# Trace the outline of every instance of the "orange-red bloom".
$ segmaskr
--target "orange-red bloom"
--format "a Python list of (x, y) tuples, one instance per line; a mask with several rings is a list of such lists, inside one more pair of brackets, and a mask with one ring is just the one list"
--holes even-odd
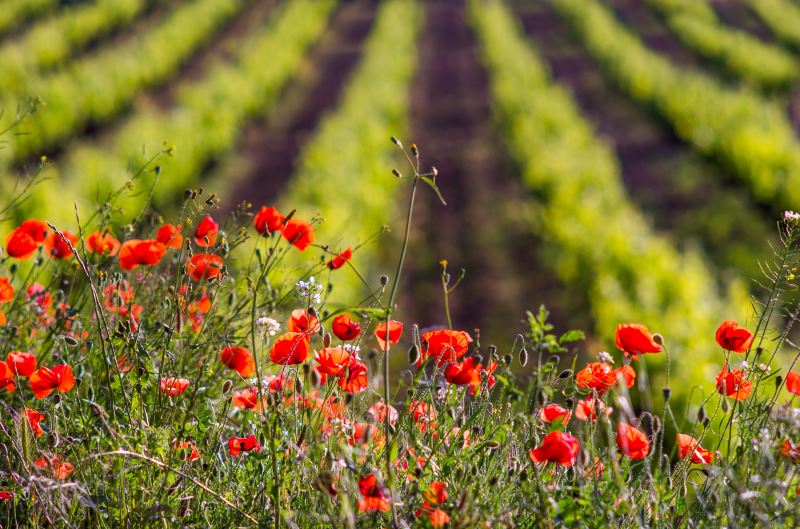
[(469, 346), (473, 341), (470, 335), (464, 331), (457, 331), (446, 329), (424, 332), (421, 338), (423, 350), (418, 365), (421, 365), (427, 358), (431, 357), (435, 359), (438, 365), (442, 365), (446, 362), (454, 362), (467, 353)]
[(37, 411), (37, 410), (29, 408), (25, 408), (25, 415), (29, 424), (31, 429), (37, 437), (43, 436), (44, 432), (39, 423), (46, 418), (46, 415)]
[(120, 248), (118, 256), (120, 267), (124, 270), (131, 270), (141, 266), (152, 266), (158, 264), (163, 257), (166, 251), (166, 246), (162, 243), (156, 240), (143, 240), (131, 239), (123, 243)]
[(616, 440), (618, 447), (623, 454), (633, 459), (643, 459), (650, 453), (650, 442), (645, 433), (637, 429), (626, 423), (618, 423)]
[(344, 266), (352, 257), (352, 249), (349, 247), (342, 252), (334, 256), (334, 257), (327, 261), (326, 266), (331, 270), (336, 270)]
[(312, 334), (319, 332), (320, 328), (319, 322), (316, 316), (310, 314), (305, 310), (301, 309), (297, 309), (292, 312), (290, 318), (287, 323), (288, 330), (294, 332)]
[(223, 260), (220, 256), (213, 254), (206, 254), (202, 253), (193, 255), (188, 264), (188, 270), (189, 274), (194, 281), (200, 281), (204, 279), (212, 280), (220, 277), (223, 267)]
[(262, 235), (271, 233), (280, 230), (284, 221), (284, 217), (276, 208), (270, 207), (262, 206), (258, 213), (254, 216), (254, 226), (257, 232)]
[(167, 248), (180, 249), (183, 239), (182, 234), (182, 226), (180, 225), (176, 226), (171, 224), (164, 224), (157, 232), (156, 237), (157, 241), (163, 243)]
[(661, 352), (661, 346), (655, 342), (653, 337), (645, 325), (633, 323), (634, 324), (618, 324), (615, 338), (617, 347), (625, 354), (626, 358), (630, 358), (636, 360), (640, 354), (655, 353)]
[(15, 493), (12, 491), (4, 490), (0, 490), (0, 501), (11, 501), (15, 497)]
[(270, 358), (272, 362), (283, 365), (303, 363), (309, 354), (310, 348), (309, 342), (304, 334), (295, 332), (287, 332), (277, 339), (270, 350)]
[(713, 462), (714, 457), (714, 453), (704, 449), (700, 446), (698, 441), (691, 436), (679, 433), (677, 437), (679, 455), (680, 459), (684, 459), (689, 455), (693, 464), (709, 464)]
[(65, 259), (72, 256), (72, 252), (69, 245), (64, 239), (65, 239), (74, 247), (78, 238), (75, 234), (65, 230), (63, 232), (63, 237), (55, 232), (49, 234), (44, 243), (45, 248), (49, 256), (55, 259)]
[(113, 256), (117, 254), (121, 247), (121, 242), (109, 232), (105, 232), (95, 231), (88, 236), (86, 240), (86, 247), (89, 252), (107, 256)]
[(45, 456), (41, 456), (35, 461), (35, 465), (51, 473), (53, 477), (60, 480), (64, 480), (68, 478), (70, 474), (74, 471), (74, 467), (71, 463), (64, 461), (60, 455), (56, 455), (50, 458)]
[(529, 451), (530, 460), (535, 463), (546, 462), (552, 462), (565, 467), (570, 467), (575, 464), (580, 448), (580, 443), (573, 435), (559, 431), (554, 431), (545, 436), (540, 446)]
[(201, 247), (211, 247), (215, 242), (219, 232), (219, 225), (210, 215), (206, 215), (199, 223), (194, 234), (194, 240), (197, 245)]
[(234, 391), (233, 393), (232, 402), (234, 407), (246, 409), (256, 409), (259, 407), (258, 396), (259, 391), (258, 387), (252, 386), (239, 391)]
[(315, 352), (315, 360), (319, 363), (319, 373), (330, 376), (339, 376), (350, 363), (352, 353), (341, 346), (334, 347), (324, 348), (319, 351)]
[(4, 277), (0, 277), (0, 303), (5, 303), (11, 301), (13, 298), (15, 291), (8, 278)]
[(785, 382), (786, 388), (789, 392), (794, 394), (800, 396), (800, 373), (791, 370), (787, 373)]
[(461, 362), (453, 362), (448, 364), (444, 372), (444, 376), (449, 383), (456, 385), (467, 385), (473, 387), (479, 387), (481, 382), (480, 375), (482, 365), (476, 362), (474, 358), (470, 357)]
[(13, 373), (23, 377), (29, 377), (35, 370), (37, 366), (37, 361), (34, 355), (28, 352), (15, 352), (8, 353), (7, 364)]
[(313, 226), (309, 222), (293, 218), (286, 222), (282, 234), (288, 241), (301, 251), (304, 251), (309, 245), (313, 243), (315, 236)]
[(431, 527), (437, 528), (442, 527), (450, 521), (450, 517), (445, 511), (440, 508), (447, 499), (446, 485), (440, 481), (435, 481), (430, 484), (428, 489), (424, 495), (424, 500), (421, 509), (415, 513), (417, 517), (426, 516), (429, 520)]
[(596, 420), (597, 416), (597, 409), (609, 416), (612, 414), (612, 408), (606, 406), (602, 400), (591, 397), (586, 398), (578, 401), (575, 411), (576, 418), (581, 421)]
[(190, 380), (182, 378), (172, 377), (161, 377), (160, 389), (162, 393), (164, 393), (170, 397), (178, 396), (184, 393), (190, 384)]
[(11, 257), (21, 259), (27, 259), (33, 255), (40, 245), (44, 242), (48, 232), (48, 228), (46, 223), (39, 220), (30, 219), (25, 221), (17, 228), (9, 234), (6, 240), (6, 248), (7, 254)]
[(781, 454), (785, 457), (791, 459), (794, 464), (800, 463), (800, 446), (794, 444), (788, 438), (781, 444), (779, 449)]
[(563, 425), (567, 424), (571, 418), (572, 414), (572, 411), (554, 403), (545, 405), (540, 411), (539, 414), (539, 419), (548, 424), (555, 422), (553, 421), (559, 422)]
[(740, 401), (745, 400), (752, 394), (752, 383), (745, 378), (744, 372), (740, 369), (729, 371), (726, 364), (716, 377), (716, 388), (719, 393)]
[(243, 452), (253, 451), (260, 452), (262, 447), (260, 443), (252, 433), (250, 436), (242, 438), (233, 437), (228, 440), (229, 454), (234, 457), (239, 455)]
[(423, 432), (427, 429), (428, 425), (435, 426), (436, 416), (436, 411), (425, 401), (414, 400), (409, 405), (408, 412), (411, 414), (413, 422), (419, 426), (421, 432)]
[(185, 453), (183, 459), (190, 462), (196, 461), (200, 459), (199, 451), (194, 443), (186, 440), (180, 441), (175, 441), (172, 448), (176, 451)]
[(224, 347), (220, 354), (221, 361), (229, 368), (237, 371), (241, 376), (246, 377), (252, 376), (255, 371), (255, 362), (253, 357), (249, 350), (243, 347), (237, 346)]
[(716, 332), (716, 341), (723, 349), (740, 353), (747, 351), (751, 347), (753, 340), (753, 336), (750, 331), (743, 327), (733, 320), (728, 320), (721, 323)]
[(341, 389), (352, 394), (359, 393), (367, 389), (368, 383), (367, 368), (364, 363), (356, 359), (355, 355), (353, 355), (349, 364), (340, 375), (338, 384)]
[(387, 322), (379, 323), (376, 327), (374, 334), (378, 342), (381, 351), (388, 351), (388, 344), (395, 345), (399, 340), (403, 331), (403, 326), (402, 322), (394, 320), (390, 320), (387, 326)]
[(5, 361), (0, 361), (0, 387), (4, 387), (8, 393), (13, 392), (16, 386), (14, 373)]
[(635, 373), (632, 367), (628, 365), (615, 369), (609, 364), (605, 362), (592, 362), (582, 369), (576, 375), (576, 385), (580, 388), (594, 390), (600, 395), (602, 395), (615, 385), (620, 378), (628, 388), (632, 387), (635, 379)]
[(36, 398), (41, 399), (46, 397), (56, 389), (62, 393), (70, 391), (74, 386), (74, 379), (72, 370), (70, 366), (66, 364), (57, 365), (52, 368), (42, 367), (30, 375), (29, 380), (30, 387), (33, 391)]
[(390, 509), (390, 504), (388, 500), (388, 492), (385, 487), (380, 484), (374, 474), (369, 474), (359, 479), (359, 489), (361, 497), (358, 502), (358, 506), (359, 512), (375, 511), (386, 512)]
[(386, 419), (387, 412), (390, 425), (394, 425), (399, 417), (398, 413), (396, 409), (390, 405), (387, 406), (384, 402), (378, 401), (369, 408), (366, 413), (375, 421), (382, 424)]
[(336, 337), (343, 341), (349, 341), (353, 340), (359, 336), (361, 332), (361, 327), (358, 322), (354, 322), (349, 314), (342, 314), (335, 317), (331, 325), (331, 330)]

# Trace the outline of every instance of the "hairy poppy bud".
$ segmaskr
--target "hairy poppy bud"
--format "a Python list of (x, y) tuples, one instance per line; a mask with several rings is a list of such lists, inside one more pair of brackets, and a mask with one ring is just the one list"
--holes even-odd
[(561, 379), (563, 379), (568, 378), (572, 376), (573, 372), (571, 369), (566, 369), (560, 373), (558, 378)]
[(481, 364), (483, 363), (483, 359), (482, 355), (476, 353), (476, 354), (473, 355), (473, 359), (474, 358), (476, 363)]
[(408, 356), (409, 364), (413, 364), (417, 363), (420, 357), (419, 351), (416, 345), (412, 345), (408, 351)]
[(312, 386), (317, 387), (321, 386), (321, 377), (318, 371), (316, 369), (311, 371), (310, 375), (311, 381)]
[(377, 356), (377, 351), (373, 349), (372, 349), (368, 352), (367, 356), (369, 360), (374, 360)]
[(506, 365), (511, 365), (513, 361), (513, 356), (510, 354), (506, 354), (504, 357), (504, 361)]
[(407, 391), (407, 394), (408, 398), (413, 398), (413, 397), (415, 394), (415, 392), (413, 388), (409, 388)]
[(497, 351), (497, 347), (494, 345), (489, 345), (488, 350), (488, 354), (490, 359), (494, 358), (495, 355)]
[(73, 347), (77, 347), (79, 344), (78, 340), (73, 337), (65, 335), (63, 337), (66, 344)]
[[(295, 389), (296, 393), (301, 394), (303, 393), (303, 387), (302, 380), (298, 377), (296, 378), (295, 379)], [(348, 396), (350, 395), (348, 392)]]
[(663, 336), (659, 333), (654, 333), (652, 336), (654, 342), (659, 345), (663, 345), (664, 344), (664, 340)]
[(729, 407), (728, 402), (727, 400), (723, 400), (722, 403), (722, 410), (725, 414), (726, 413), (729, 411)]
[(669, 400), (671, 396), (671, 388), (666, 387), (668, 388), (662, 388), (662, 393), (665, 401), (669, 401)]
[(570, 409), (574, 407), (575, 403), (575, 399), (571, 397), (569, 398), (567, 398), (565, 402), (567, 408)]
[(551, 363), (558, 364), (560, 361), (560, 356), (555, 354), (550, 356), (549, 356), (546, 363)]
[(222, 390), (222, 394), (227, 394), (231, 391), (232, 387), (233, 384), (232, 384), (231, 380), (226, 380), (223, 385)]
[(519, 353), (519, 362), (522, 367), (525, 367), (528, 361), (528, 353), (526, 349), (522, 348)]
[(323, 336), (323, 341), (322, 339), (323, 347), (327, 348), (330, 347), (331, 342), (332, 338), (330, 333), (326, 332)]
[(311, 365), (307, 364), (303, 364), (303, 369), (304, 375), (308, 376), (310, 374), (311, 370)]
[(783, 381), (783, 377), (779, 375), (775, 378), (775, 382), (776, 388), (779, 388)]
[(86, 345), (87, 350), (90, 351), (92, 350), (94, 346), (94, 342), (91, 340), (87, 340), (85, 345)]
[(704, 421), (706, 417), (706, 413), (705, 409), (702, 405), (698, 410), (697, 417), (698, 422), (704, 422)]
[(706, 417), (703, 421), (703, 426), (706, 428), (708, 428), (710, 424), (710, 418)]

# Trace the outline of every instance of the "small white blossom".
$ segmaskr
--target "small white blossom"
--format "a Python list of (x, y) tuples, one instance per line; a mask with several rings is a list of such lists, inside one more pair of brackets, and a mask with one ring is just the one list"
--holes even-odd
[(747, 370), (749, 367), (749, 363), (746, 361), (742, 361), (741, 364), (741, 369), (743, 370)]
[(785, 222), (796, 221), (800, 220), (800, 213), (788, 210), (784, 212), (783, 219)]
[(323, 286), (317, 283), (314, 276), (310, 276), (308, 281), (299, 280), (295, 286), (299, 297), (309, 299), (311, 303), (316, 304), (321, 303), (321, 293), (323, 289)]
[(360, 347), (350, 344), (345, 344), (342, 346), (344, 350), (357, 355), (360, 351)]
[(277, 320), (270, 318), (266, 317), (262, 317), (257, 319), (256, 323), (258, 327), (263, 328), (266, 330), (267, 335), (271, 336), (275, 336), (280, 329), (280, 324)]
[(613, 364), (614, 362), (613, 358), (609, 353), (605, 351), (602, 351), (598, 353), (598, 358), (600, 362)]

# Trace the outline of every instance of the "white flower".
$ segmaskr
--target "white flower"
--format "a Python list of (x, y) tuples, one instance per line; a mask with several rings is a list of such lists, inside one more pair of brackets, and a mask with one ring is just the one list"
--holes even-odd
[(265, 328), (267, 335), (271, 336), (275, 336), (280, 329), (280, 324), (277, 320), (270, 318), (266, 317), (262, 317), (257, 319), (256, 323), (259, 328)]
[(308, 298), (313, 304), (317, 304), (321, 303), (321, 293), (323, 289), (322, 285), (316, 283), (314, 276), (310, 276), (308, 281), (298, 280), (295, 286), (299, 297), (304, 298)]
[(614, 362), (613, 358), (609, 353), (605, 351), (602, 351), (598, 353), (598, 358), (600, 362), (613, 364)]

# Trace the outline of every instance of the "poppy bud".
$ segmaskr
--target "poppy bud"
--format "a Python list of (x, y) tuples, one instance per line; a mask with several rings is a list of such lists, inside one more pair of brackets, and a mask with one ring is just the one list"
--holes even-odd
[(380, 279), (380, 283), (382, 286), (386, 286), (387, 285), (389, 281), (389, 277), (386, 275), (381, 275)]
[[(302, 394), (303, 390), (302, 380), (298, 377), (299, 378), (295, 378), (295, 389), (296, 393), (301, 394)], [(348, 395), (350, 395), (349, 392)]]
[(419, 351), (416, 345), (412, 345), (408, 352), (409, 365), (410, 364), (415, 364), (419, 360), (420, 354), (419, 356)]
[(526, 349), (524, 348), (523, 347), (520, 351), (519, 356), (519, 362), (522, 367), (525, 367), (528, 361), (528, 353)]
[(330, 333), (326, 332), (323, 336), (323, 341), (322, 339), (323, 346), (324, 348), (328, 348), (331, 344), (332, 338)]
[(755, 348), (755, 359), (757, 359), (764, 351), (763, 347), (759, 347), (761, 346)]
[(476, 353), (476, 354), (473, 355), (473, 359), (474, 358), (476, 363), (481, 364), (483, 363), (483, 359), (482, 355)]
[(77, 347), (79, 344), (78, 340), (73, 337), (65, 335), (63, 337), (66, 344), (73, 347)]
[(407, 391), (407, 396), (412, 399), (415, 393), (415, 392), (413, 388), (409, 388)]
[(320, 375), (317, 370), (312, 370), (310, 374), (311, 382), (312, 386), (317, 387), (319, 387), (321, 383), (321, 379)]
[(727, 400), (723, 400), (722, 403), (722, 410), (725, 414), (726, 413), (729, 411), (729, 407), (728, 402)]
[(527, 469), (523, 469), (519, 477), (520, 481), (527, 481), (528, 479), (528, 474)]
[(511, 365), (513, 361), (513, 356), (510, 354), (506, 354), (504, 357), (504, 361), (506, 365)]
[(569, 398), (567, 398), (565, 402), (567, 408), (571, 409), (575, 404), (575, 399), (571, 397)]
[(311, 366), (308, 364), (303, 364), (303, 371), (305, 376), (307, 376), (309, 375), (311, 370)]
[(708, 428), (710, 424), (710, 418), (706, 417), (703, 421), (703, 426), (706, 428)]
[(91, 340), (87, 340), (85, 345), (86, 345), (87, 350), (90, 351), (92, 350), (94, 346), (94, 342)]
[(665, 401), (669, 401), (669, 400), (671, 396), (671, 388), (666, 387), (668, 388), (662, 388), (662, 393)]
[(222, 390), (222, 394), (226, 394), (230, 392), (233, 384), (230, 380), (226, 380), (223, 385)]
[(367, 356), (369, 360), (373, 360), (376, 358), (377, 354), (377, 352), (373, 349), (372, 349), (368, 352)]
[(573, 372), (571, 369), (566, 369), (560, 373), (558, 377), (559, 379), (563, 379), (568, 378), (572, 376)]
[(775, 381), (776, 389), (780, 387), (783, 381), (783, 377), (779, 375), (775, 378)]
[(659, 333), (654, 333), (652, 336), (654, 342), (659, 345), (663, 345), (664, 344), (664, 340), (663, 336)]
[(550, 356), (549, 356), (546, 363), (550, 363), (557, 364), (560, 362), (560, 356), (555, 354)]
[(698, 411), (697, 416), (698, 423), (699, 422), (703, 423), (706, 417), (706, 413), (705, 409), (702, 405)]
[(488, 355), (490, 360), (494, 358), (497, 351), (497, 347), (494, 345), (489, 345), (488, 350)]

